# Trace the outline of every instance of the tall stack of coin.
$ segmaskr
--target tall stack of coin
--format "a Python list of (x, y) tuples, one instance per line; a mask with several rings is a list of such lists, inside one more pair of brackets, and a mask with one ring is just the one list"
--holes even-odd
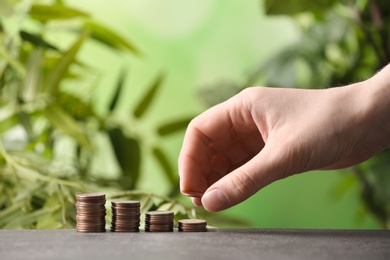
[(178, 221), (178, 230), (182, 232), (205, 232), (207, 231), (207, 227), (206, 229), (207, 224), (206, 220), (196, 219), (183, 219)]
[(145, 231), (148, 232), (173, 232), (174, 212), (170, 211), (150, 211), (146, 213), (145, 220)]
[(106, 201), (104, 193), (96, 192), (86, 193), (77, 194), (76, 197), (77, 200), (76, 205), (77, 214), (76, 217), (77, 224), (76, 225), (76, 230), (79, 232), (105, 232), (105, 217), (106, 213), (105, 204)]
[(116, 232), (138, 232), (140, 223), (140, 201), (112, 201), (112, 220), (111, 231)]

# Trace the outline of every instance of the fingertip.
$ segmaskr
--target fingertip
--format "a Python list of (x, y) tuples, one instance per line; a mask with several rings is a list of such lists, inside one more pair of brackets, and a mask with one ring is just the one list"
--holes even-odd
[(201, 202), (204, 208), (208, 211), (212, 212), (216, 212), (220, 211), (229, 207), (229, 201), (227, 197), (222, 190), (221, 190), (217, 188), (204, 193), (206, 194), (202, 197)]
[(199, 197), (191, 197), (191, 200), (194, 205), (199, 207), (202, 206), (203, 206), (202, 203), (201, 198)]

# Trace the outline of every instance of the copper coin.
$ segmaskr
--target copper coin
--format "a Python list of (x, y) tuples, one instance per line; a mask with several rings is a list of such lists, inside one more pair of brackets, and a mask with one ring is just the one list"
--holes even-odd
[(83, 208), (90, 209), (98, 209), (105, 208), (105, 203), (84, 203), (78, 202), (75, 204), (76, 208), (85, 209)]
[(140, 216), (141, 212), (140, 214), (140, 211), (130, 212), (132, 211), (118, 211), (112, 210), (113, 215), (126, 216)]
[(120, 208), (138, 208), (140, 207), (140, 203), (139, 201), (127, 200), (120, 200), (116, 201), (112, 201), (111, 204), (113, 207)]
[(174, 213), (175, 212), (170, 211), (150, 211), (146, 213), (146, 216), (161, 216), (172, 215), (173, 217)]
[(196, 225), (202, 224), (206, 224), (207, 223), (206, 220), (198, 219), (182, 219), (177, 222), (180, 224)]
[(101, 192), (91, 192), (87, 193), (84, 193), (76, 194), (76, 197), (77, 201), (84, 202), (98, 202), (105, 201), (105, 194)]

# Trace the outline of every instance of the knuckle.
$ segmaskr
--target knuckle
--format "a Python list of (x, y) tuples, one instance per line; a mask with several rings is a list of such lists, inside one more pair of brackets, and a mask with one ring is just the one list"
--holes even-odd
[(252, 176), (248, 173), (242, 170), (238, 170), (238, 172), (233, 175), (231, 179), (231, 186), (233, 190), (233, 194), (235, 194), (240, 197), (247, 197), (252, 194), (256, 192), (256, 189), (257, 185), (255, 181)]

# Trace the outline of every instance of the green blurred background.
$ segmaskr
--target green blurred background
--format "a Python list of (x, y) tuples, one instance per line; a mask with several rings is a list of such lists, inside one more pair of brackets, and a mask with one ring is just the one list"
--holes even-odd
[[(136, 55), (120, 52), (114, 52), (99, 43), (87, 40), (76, 57), (95, 71), (83, 81), (65, 82), (61, 88), (88, 98), (97, 114), (103, 116), (107, 115), (107, 109), (115, 93), (115, 86), (123, 71), (126, 76), (113, 116), (118, 125), (128, 125), (129, 129), (136, 128), (135, 136), (142, 135), (142, 140), (141, 153), (151, 154), (146, 150), (155, 144), (165, 151), (166, 158), (176, 173), (176, 164), (184, 134), (184, 128), (160, 139), (153, 129), (160, 125), (178, 118), (190, 118), (200, 113), (213, 104), (233, 95), (247, 83), (253, 85), (273, 84), (269, 79), (275, 72), (256, 74), (257, 68), (267, 68), (267, 64), (282, 51), (302, 39), (302, 30), (289, 15), (265, 15), (264, 1), (254, 0), (203, 0), (193, 1), (171, 0), (118, 0), (114, 1), (100, 0), (69, 0), (57, 2), (88, 13), (93, 20), (109, 28), (134, 45), (140, 54)], [(350, 170), (337, 171), (322, 171), (297, 175), (277, 182), (265, 188), (243, 203), (223, 212), (206, 215), (210, 219), (216, 218), (215, 225), (234, 227), (297, 228), (379, 229), (381, 225), (369, 211), (362, 198), (362, 185)], [(87, 173), (94, 178), (119, 178), (121, 169), (107, 135), (98, 134), (93, 136), (92, 142), (99, 148), (94, 151), (92, 162)], [(172, 185), (162, 172), (161, 165), (146, 155), (141, 164), (142, 169), (135, 189), (170, 196)], [(129, 110), (134, 109), (154, 80), (162, 74), (164, 79), (153, 102), (140, 120), (128, 119)], [(67, 32), (51, 30), (48, 24), (44, 39), (66, 50), (75, 38)], [(51, 158), (61, 158), (64, 164), (72, 164), (74, 154), (73, 143), (65, 138), (61, 141)], [(290, 71), (281, 70), (281, 76), (288, 79), (285, 87), (290, 87), (295, 79), (306, 84), (312, 82), (304, 77), (312, 72), (298, 63), (299, 72), (289, 80)], [(299, 17), (299, 24), (303, 27), (315, 22), (313, 18)], [(27, 21), (24, 26), (32, 31), (40, 31), (40, 25)], [(2, 199), (2, 211), (13, 204), (12, 199)], [(171, 195), (190, 208), (189, 199), (176, 195)], [(30, 212), (45, 206), (43, 204), (22, 212)], [(22, 223), (20, 227), (35, 228), (34, 223), (26, 225)], [(105, 187), (108, 191), (124, 189), (120, 188)], [(53, 24), (53, 28), (66, 26), (60, 23)], [(53, 3), (53, 1), (33, 1), (39, 3)], [(223, 219), (240, 220), (223, 223)], [(7, 228), (20, 228), (16, 224)], [(360, 73), (362, 78), (370, 73)], [(217, 90), (222, 89), (223, 95)]]
[[(222, 80), (233, 81), (241, 78), (254, 66), (267, 59), (297, 39), (299, 33), (290, 20), (286, 17), (267, 17), (259, 0), (239, 1), (209, 0), (195, 1), (170, 0), (166, 1), (153, 0), (143, 1), (90, 1), (68, 1), (71, 5), (90, 12), (96, 19), (105, 23), (141, 47), (142, 52), (147, 54), (145, 59), (131, 59), (125, 60), (115, 55), (104, 57), (100, 55), (88, 54), (93, 63), (102, 65), (101, 70), (107, 74), (99, 83), (98, 90), (111, 91), (103, 86), (112, 85), (110, 81), (120, 68), (122, 61), (131, 64), (129, 72), (133, 87), (128, 95), (121, 97), (121, 102), (134, 103), (142, 89), (135, 87), (149, 81), (152, 76), (162, 70), (168, 72), (168, 78), (160, 95), (148, 117), (145, 128), (161, 120), (168, 119), (184, 113), (193, 114), (199, 113), (206, 108), (197, 95), (198, 89)], [(264, 189), (247, 201), (223, 213), (250, 220), (253, 227), (317, 228), (379, 228), (371, 217), (360, 218), (359, 213), (360, 204), (358, 183), (353, 184), (355, 187), (344, 194), (338, 194), (334, 187), (344, 178), (345, 173), (327, 171), (319, 174), (303, 174), (280, 181)], [(145, 181), (140, 184), (142, 188), (164, 192), (164, 186), (158, 181), (153, 181), (160, 175), (152, 174), (159, 170), (147, 164)], [(179, 135), (169, 142), (165, 147), (170, 150), (171, 159), (175, 161), (179, 153), (183, 136)]]

